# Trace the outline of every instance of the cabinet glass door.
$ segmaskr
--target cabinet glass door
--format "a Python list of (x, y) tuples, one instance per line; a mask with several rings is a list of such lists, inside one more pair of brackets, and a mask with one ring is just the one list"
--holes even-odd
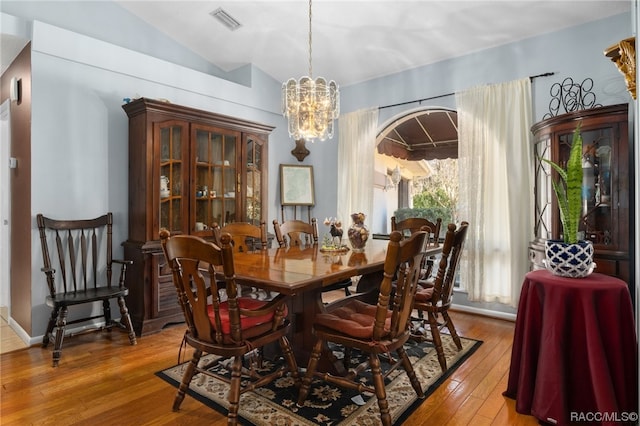
[(185, 170), (183, 160), (186, 147), (183, 139), (185, 130), (183, 123), (177, 123), (166, 122), (155, 124), (155, 131), (159, 138), (160, 161), (159, 202), (159, 229), (166, 228), (172, 233), (181, 233), (185, 231), (183, 227), (184, 219), (184, 212), (186, 200), (183, 199), (182, 189), (184, 184)]
[(552, 231), (552, 213), (553, 209), (552, 202), (551, 167), (541, 159), (551, 160), (551, 137), (547, 134), (535, 141), (534, 148), (534, 165), (535, 187), (534, 191), (535, 201), (534, 231), (536, 238), (542, 241), (553, 238)]
[(201, 126), (194, 126), (195, 151), (194, 194), (192, 194), (195, 205), (192, 233), (206, 232), (215, 224), (223, 226), (227, 223), (235, 221), (237, 176), (236, 171), (236, 147), (239, 135), (213, 128)]
[[(615, 133), (613, 127), (602, 127), (593, 129), (582, 129), (583, 147), (582, 166), (583, 174), (582, 197), (582, 218), (579, 230), (584, 233), (584, 238), (592, 241), (594, 245), (604, 248), (611, 247), (614, 243), (611, 236), (615, 234), (613, 227), (612, 210), (613, 196), (611, 174), (611, 162)], [(561, 133), (559, 137), (559, 154), (560, 164), (565, 165), (568, 158), (573, 138), (573, 133)]]
[(245, 150), (246, 148), (246, 183), (245, 206), (245, 214), (247, 222), (257, 225), (259, 225), (262, 217), (262, 191), (264, 166), (263, 161), (264, 148), (263, 143), (252, 136), (246, 138)]

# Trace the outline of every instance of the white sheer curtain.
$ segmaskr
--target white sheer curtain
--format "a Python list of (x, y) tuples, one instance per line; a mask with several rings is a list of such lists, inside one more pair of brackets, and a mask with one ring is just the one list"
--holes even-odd
[(516, 306), (523, 277), (528, 270), (528, 243), (533, 237), (533, 211), (532, 168), (530, 130), (532, 124), (531, 89), (530, 79), (526, 79), (475, 88), (456, 94), (458, 112), (459, 136), (460, 220), (469, 221), (469, 230), (460, 269), (462, 283), (467, 288), (470, 301), (496, 302)]
[[(363, 212), (370, 221), (373, 209), (374, 156), (376, 145), (376, 138), (378, 122), (378, 108), (371, 108), (340, 115), (339, 122), (338, 164), (337, 177), (338, 181), (337, 202), (337, 217), (343, 222), (343, 229), (347, 229), (351, 225), (350, 213)], [(368, 225), (367, 219), (364, 223)]]

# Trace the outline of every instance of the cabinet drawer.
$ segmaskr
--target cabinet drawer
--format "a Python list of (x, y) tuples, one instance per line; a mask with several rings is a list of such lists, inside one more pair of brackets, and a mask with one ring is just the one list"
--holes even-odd
[(180, 313), (180, 308), (177, 299), (177, 294), (172, 279), (171, 269), (167, 263), (163, 253), (152, 255), (152, 276), (151, 291), (152, 295), (151, 302), (151, 319), (176, 313)]

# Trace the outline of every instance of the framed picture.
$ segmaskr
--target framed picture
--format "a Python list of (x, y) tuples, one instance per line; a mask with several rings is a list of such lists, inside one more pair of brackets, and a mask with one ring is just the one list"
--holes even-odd
[(313, 166), (291, 165), (280, 164), (281, 202), (282, 206), (291, 205), (304, 205), (313, 206), (315, 202), (314, 195), (314, 189)]

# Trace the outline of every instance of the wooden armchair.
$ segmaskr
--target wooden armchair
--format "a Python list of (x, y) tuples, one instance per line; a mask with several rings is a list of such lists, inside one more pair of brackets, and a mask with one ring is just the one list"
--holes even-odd
[(258, 226), (245, 222), (233, 222), (221, 227), (214, 223), (212, 230), (213, 232), (214, 242), (219, 243), (221, 234), (226, 232), (230, 234), (232, 239), (232, 248), (234, 252), (243, 252), (267, 249), (268, 241), (265, 222), (261, 222)]
[[(430, 234), (428, 235), (425, 247), (439, 247), (439, 236), (441, 228), (442, 219), (437, 217), (436, 222), (432, 222), (425, 218), (407, 218), (401, 221), (397, 221), (395, 216), (391, 216), (391, 230), (394, 231), (396, 230), (402, 232), (404, 236), (407, 236), (414, 232), (421, 230), (422, 227), (426, 226), (430, 228)], [(424, 280), (429, 280), (431, 276), (436, 259), (435, 256), (426, 257), (422, 267), (421, 285), (429, 284)]]
[[(47, 348), (51, 337), (55, 338), (52, 360), (54, 368), (59, 365), (66, 325), (89, 322), (104, 317), (104, 325), (99, 328), (111, 330), (115, 326), (127, 330), (131, 345), (137, 343), (125, 300), (129, 290), (124, 286), (126, 269), (133, 262), (112, 259), (112, 231), (113, 221), (112, 212), (94, 219), (76, 220), (56, 220), (37, 214), (37, 222), (41, 243), (44, 267), (42, 269), (45, 275), (49, 293), (45, 301), (52, 311), (42, 343)], [(102, 301), (102, 315), (89, 316), (80, 314), (80, 318), (68, 320), (69, 307)], [(120, 309), (121, 317), (120, 322), (112, 320), (110, 299), (116, 299)], [(121, 264), (118, 285), (112, 285), (113, 264)]]
[[(311, 224), (300, 220), (291, 220), (279, 223), (277, 219), (273, 220), (274, 230), (278, 244), (282, 248), (305, 245), (306, 246), (318, 244), (318, 237), (317, 218), (311, 218)], [(348, 296), (351, 294), (349, 289), (352, 284), (351, 278), (323, 287), (322, 291), (326, 292), (340, 289), (344, 289), (345, 295)]]
[(277, 241), (280, 247), (285, 247), (305, 245), (313, 245), (318, 244), (318, 231), (316, 218), (312, 218), (310, 223), (299, 220), (291, 220), (280, 223), (276, 220), (273, 220), (274, 230)]
[[(385, 375), (382, 374), (379, 355), (383, 355), (384, 360), (394, 363), (387, 372), (391, 372), (400, 366), (404, 368), (415, 392), (420, 398), (424, 397), (423, 391), (403, 346), (410, 337), (410, 323), (414, 297), (417, 289), (421, 263), (424, 256), (423, 249), (427, 233), (419, 230), (404, 241), (401, 232), (395, 231), (391, 233), (384, 265), (384, 277), (381, 284), (376, 305), (371, 305), (356, 299), (357, 295), (345, 299), (347, 302), (327, 312), (316, 315), (313, 325), (317, 340), (314, 346), (299, 394), (298, 404), (303, 405), (310, 391), (312, 379), (316, 377), (336, 385), (350, 389), (369, 392), (376, 395), (383, 425), (391, 425), (391, 419), (384, 382)], [(333, 342), (343, 346), (346, 352), (354, 348), (370, 355), (367, 362), (351, 369), (345, 376), (335, 376), (328, 373), (318, 372), (317, 368), (321, 353), (326, 342)], [(371, 369), (372, 383), (361, 381), (358, 376), (369, 367)], [(396, 286), (395, 296), (391, 300), (392, 281), (395, 277)], [(396, 352), (399, 358), (396, 362), (385, 355)]]
[[(417, 291), (415, 299), (415, 309), (421, 312), (426, 312), (433, 342), (436, 348), (440, 365), (443, 373), (447, 367), (440, 335), (440, 329), (446, 326), (454, 341), (458, 350), (462, 349), (461, 342), (454, 325), (448, 313), (452, 300), (454, 282), (468, 227), (468, 222), (463, 222), (457, 230), (455, 224), (449, 224), (447, 230), (437, 273), (432, 286), (422, 288)], [(414, 333), (413, 338), (419, 340), (428, 339), (423, 331), (422, 333)], [(442, 323), (437, 322), (440, 316), (444, 319)], [(426, 325), (422, 324), (420, 329), (424, 330)]]
[[(216, 224), (212, 226), (213, 240), (219, 247), (221, 244), (220, 238), (223, 233), (228, 233), (231, 237), (231, 244), (233, 252), (249, 252), (259, 250), (266, 250), (268, 245), (268, 240), (265, 221), (257, 225), (245, 222), (233, 222), (221, 227)], [(239, 287), (239, 292), (251, 294), (256, 298), (267, 298), (272, 297), (270, 293), (247, 285), (238, 280)]]
[[(237, 425), (240, 394), (266, 384), (290, 372), (295, 380), (299, 380), (297, 365), (287, 335), (291, 326), (287, 318), (287, 296), (281, 295), (269, 301), (262, 301), (246, 297), (237, 297), (231, 234), (225, 233), (220, 234), (220, 247), (196, 236), (186, 235), (170, 236), (168, 230), (162, 230), (160, 234), (162, 247), (168, 263), (172, 269), (173, 280), (186, 323), (185, 342), (194, 348), (193, 358), (186, 369), (173, 404), (174, 412), (179, 409), (194, 375), (199, 373), (213, 376), (230, 384), (228, 403), (228, 425)], [(274, 341), (279, 342), (286, 365), (271, 374), (264, 375), (255, 368), (255, 360), (247, 355)], [(212, 365), (222, 362), (226, 358), (232, 358), (230, 377), (219, 375), (209, 370)], [(219, 294), (217, 285), (210, 285), (216, 276), (224, 275), (226, 295)], [(198, 365), (203, 354), (213, 354), (221, 356), (208, 365)]]

